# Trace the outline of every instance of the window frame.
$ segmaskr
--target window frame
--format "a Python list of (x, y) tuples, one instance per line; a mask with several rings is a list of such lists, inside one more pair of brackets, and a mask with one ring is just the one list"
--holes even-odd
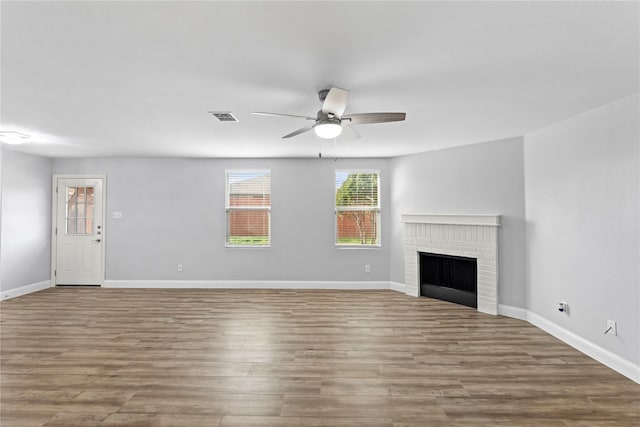
[[(340, 168), (342, 169), (334, 169), (334, 247), (341, 249), (374, 249), (382, 247), (382, 232), (381, 197), (381, 173), (379, 169)], [(355, 174), (377, 174), (377, 206), (373, 207), (369, 206), (345, 206), (339, 207), (336, 202), (337, 193), (339, 189), (336, 187), (337, 175), (340, 173)], [(338, 243), (338, 230), (339, 212), (345, 211), (371, 211), (376, 213), (376, 243), (352, 244), (354, 243)]]
[[(65, 193), (65, 227), (64, 234), (67, 236), (92, 236), (96, 233), (95, 224), (95, 202), (94, 197), (96, 185), (74, 186), (64, 185)], [(84, 232), (78, 232), (80, 221), (84, 222)], [(81, 193), (78, 190), (83, 189), (82, 195), (83, 201), (79, 203), (78, 200)], [(69, 223), (74, 223), (74, 231), (70, 232)], [(69, 191), (72, 187), (74, 192), (70, 198)], [(83, 215), (79, 215), (81, 205), (83, 208)], [(91, 189), (91, 199), (89, 199), (88, 189)], [(74, 202), (70, 203), (72, 197), (76, 196)], [(87, 231), (87, 224), (90, 224), (90, 230)], [(73, 208), (74, 215), (70, 216)]]
[[(225, 248), (270, 248), (272, 239), (271, 232), (272, 227), (271, 214), (271, 191), (272, 183), (271, 181), (272, 173), (271, 169), (264, 168), (254, 169), (237, 169), (225, 169)], [(230, 187), (229, 178), (230, 174), (244, 174), (248, 174), (257, 173), (255, 174), (268, 173), (269, 179), (269, 206), (230, 206)], [(268, 220), (268, 244), (234, 244), (230, 242), (231, 224), (230, 217), (230, 213), (236, 211), (266, 211)]]

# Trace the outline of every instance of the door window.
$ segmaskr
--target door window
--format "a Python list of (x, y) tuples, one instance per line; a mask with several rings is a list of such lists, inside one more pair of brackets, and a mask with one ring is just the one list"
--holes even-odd
[(74, 186), (70, 187), (66, 187), (66, 226), (65, 235), (92, 235), (94, 232), (94, 186), (88, 186), (84, 187), (80, 186)]

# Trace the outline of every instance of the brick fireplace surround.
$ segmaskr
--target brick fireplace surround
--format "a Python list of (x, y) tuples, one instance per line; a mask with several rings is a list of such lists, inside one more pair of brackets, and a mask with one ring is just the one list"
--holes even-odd
[(424, 252), (473, 258), (477, 258), (477, 308), (480, 312), (496, 315), (498, 308), (498, 230), (500, 223), (500, 215), (458, 215), (402, 214), (402, 221), (404, 225), (405, 287), (407, 295), (419, 296), (419, 252)]

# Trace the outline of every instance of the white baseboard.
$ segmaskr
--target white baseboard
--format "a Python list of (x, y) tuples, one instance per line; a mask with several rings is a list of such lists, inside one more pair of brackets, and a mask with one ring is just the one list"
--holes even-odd
[(537, 314), (525, 309), (506, 305), (499, 305), (499, 314), (501, 315), (526, 321), (555, 337), (567, 344), (637, 383), (640, 383), (640, 366), (613, 353), (584, 338)]
[(0, 295), (0, 300), (5, 300), (18, 297), (45, 289), (50, 287), (52, 281), (48, 280), (35, 283), (8, 290), (3, 290)]
[(640, 384), (640, 365), (634, 363), (613, 353), (586, 339), (528, 310), (527, 315), (527, 321), (532, 324), (557, 338), (608, 367), (627, 377), (635, 382)]
[(386, 281), (265, 281), (217, 280), (104, 280), (103, 288), (163, 288), (167, 289), (171, 288), (196, 289), (330, 289), (353, 290), (375, 290), (390, 289), (390, 283)]
[(529, 312), (525, 309), (501, 304), (498, 307), (498, 314), (508, 317), (515, 318), (521, 320), (528, 321), (527, 317)]
[(406, 285), (403, 283), (395, 282), (391, 281), (390, 283), (389, 281), (389, 287), (391, 290), (403, 293), (406, 293)]
[(398, 282), (391, 281), (390, 283), (389, 281), (389, 289), (399, 292), (403, 293), (410, 296), (417, 297), (419, 296), (419, 293), (415, 290), (409, 290), (409, 289), (406, 284)]

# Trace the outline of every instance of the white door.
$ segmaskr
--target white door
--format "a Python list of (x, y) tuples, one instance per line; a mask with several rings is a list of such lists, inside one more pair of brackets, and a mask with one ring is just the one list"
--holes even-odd
[(56, 285), (101, 285), (103, 280), (103, 261), (104, 239), (102, 218), (103, 214), (103, 180), (99, 178), (58, 178), (56, 189), (56, 223), (55, 238), (56, 255), (54, 276)]

